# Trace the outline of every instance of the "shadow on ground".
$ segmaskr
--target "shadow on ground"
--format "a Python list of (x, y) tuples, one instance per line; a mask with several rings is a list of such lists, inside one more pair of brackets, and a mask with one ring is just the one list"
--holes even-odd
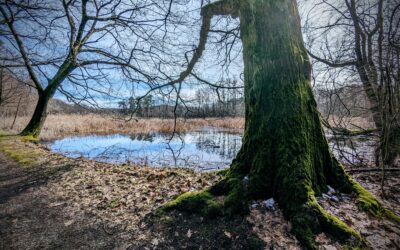
[[(145, 219), (146, 228), (153, 239), (150, 243), (157, 246), (157, 249), (264, 249), (264, 243), (252, 232), (252, 226), (245, 217), (239, 216), (231, 218), (226, 218), (222, 217), (213, 219), (208, 219), (204, 218), (199, 215), (176, 211), (173, 211), (161, 217), (151, 214)], [(144, 247), (148, 246), (148, 242), (138, 243), (137, 247)]]

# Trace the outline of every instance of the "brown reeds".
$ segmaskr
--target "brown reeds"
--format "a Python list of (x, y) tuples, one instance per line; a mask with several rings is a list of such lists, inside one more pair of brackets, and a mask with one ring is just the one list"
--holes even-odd
[[(137, 120), (132, 120), (128, 121), (121, 117), (118, 118), (96, 114), (79, 115), (75, 114), (71, 115), (59, 115), (48, 115), (47, 119), (40, 137), (44, 140), (48, 140), (76, 135), (101, 134), (128, 133), (146, 133), (153, 132), (172, 133), (174, 130), (174, 123), (173, 119), (148, 118), (140, 118)], [(202, 129), (209, 127), (215, 127), (232, 130), (239, 132), (244, 128), (244, 118), (238, 117), (232, 118), (181, 119), (177, 120), (175, 131), (180, 132), (184, 132)], [(13, 117), (3, 117), (0, 122), (1, 129), (11, 133), (17, 133), (21, 131), (28, 122), (30, 117), (18, 117), (12, 130), (9, 128), (12, 123)]]

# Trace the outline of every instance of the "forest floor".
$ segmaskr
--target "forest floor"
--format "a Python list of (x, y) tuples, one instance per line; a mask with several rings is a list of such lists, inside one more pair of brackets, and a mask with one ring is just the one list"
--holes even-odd
[[(263, 201), (253, 201), (250, 214), (245, 217), (206, 219), (199, 216), (176, 212), (160, 218), (154, 215), (154, 211), (160, 206), (183, 192), (201, 190), (213, 184), (221, 178), (218, 173), (198, 173), (183, 169), (161, 169), (128, 165), (118, 165), (99, 163), (81, 158), (69, 159), (53, 153), (38, 143), (26, 142), (15, 136), (0, 136), (0, 249), (260, 249), (300, 249), (299, 243), (290, 232), (290, 224), (283, 217), (277, 205), (271, 206)], [(380, 220), (372, 217), (358, 210), (355, 204), (355, 197), (338, 194), (332, 194), (319, 199), (320, 204), (331, 213), (336, 215), (359, 232), (366, 239), (373, 249), (400, 249), (400, 226), (384, 219)], [(400, 183), (399, 172), (394, 172), (387, 176), (386, 197), (382, 202), (400, 215)], [(380, 192), (380, 184), (379, 175), (368, 172), (352, 175), (374, 194), (378, 196)], [(320, 249), (341, 249), (340, 245), (321, 233), (316, 239)]]

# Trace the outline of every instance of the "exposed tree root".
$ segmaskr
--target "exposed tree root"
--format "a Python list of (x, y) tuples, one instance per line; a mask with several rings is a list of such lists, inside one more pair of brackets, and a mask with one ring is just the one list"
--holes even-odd
[(383, 207), (381, 203), (373, 195), (357, 182), (350, 177), (348, 177), (350, 182), (351, 182), (353, 187), (353, 191), (357, 194), (357, 204), (361, 210), (365, 211), (374, 216), (380, 218), (384, 217), (395, 222), (399, 222), (400, 224), (400, 217), (397, 215), (392, 211)]
[(305, 248), (310, 249), (316, 249), (315, 244), (315, 235), (324, 232), (330, 235), (341, 243), (349, 246), (353, 248), (363, 246), (365, 246), (365, 242), (358, 233), (335, 216), (330, 214), (319, 205), (315, 199), (314, 195), (310, 195), (309, 200), (305, 205), (304, 203), (300, 209), (287, 218), (292, 222), (293, 228), (293, 232)]
[[(308, 201), (293, 207), (288, 207), (282, 206), (285, 216), (293, 225), (292, 231), (306, 249), (316, 249), (315, 242), (315, 235), (324, 232), (331, 236), (345, 246), (353, 249), (362, 248), (368, 248), (366, 243), (359, 233), (358, 233), (335, 216), (330, 214), (319, 205), (312, 190), (308, 190)], [(248, 204), (252, 198), (247, 195), (246, 183), (246, 179), (233, 178), (227, 177), (208, 189), (200, 192), (190, 192), (182, 195), (160, 208), (163, 211), (169, 211), (173, 209), (199, 214), (207, 218), (214, 218), (217, 216), (231, 216), (237, 214), (245, 214), (248, 210)], [(380, 218), (385, 217), (392, 220), (399, 221), (399, 217), (389, 210), (384, 208), (381, 204), (371, 193), (366, 190), (357, 182), (347, 176), (353, 187), (353, 191), (358, 195), (357, 201), (360, 208), (374, 216)], [(224, 196), (223, 202), (219, 202), (215, 197)]]

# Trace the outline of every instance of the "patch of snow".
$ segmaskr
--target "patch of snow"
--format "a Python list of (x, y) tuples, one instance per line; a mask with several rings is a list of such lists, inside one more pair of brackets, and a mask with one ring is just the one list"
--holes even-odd
[(249, 208), (254, 209), (256, 208), (260, 205), (257, 203), (255, 203), (249, 206), (251, 207)]
[(189, 229), (186, 235), (188, 238), (191, 238), (192, 234), (192, 231)]
[(322, 194), (322, 198), (326, 199), (330, 199), (330, 195), (323, 193)]
[(266, 208), (271, 210), (275, 210), (275, 200), (273, 198), (269, 198), (271, 199), (268, 199), (262, 202), (262, 203)]
[(336, 192), (335, 189), (334, 190), (331, 186), (327, 185), (328, 189), (328, 190), (327, 194), (330, 195), (334, 194)]
[(337, 196), (333, 195), (330, 197), (330, 200), (335, 202), (339, 202), (339, 198)]
[(351, 197), (350, 196), (346, 194), (342, 194), (341, 197), (344, 201), (350, 201), (351, 199)]

